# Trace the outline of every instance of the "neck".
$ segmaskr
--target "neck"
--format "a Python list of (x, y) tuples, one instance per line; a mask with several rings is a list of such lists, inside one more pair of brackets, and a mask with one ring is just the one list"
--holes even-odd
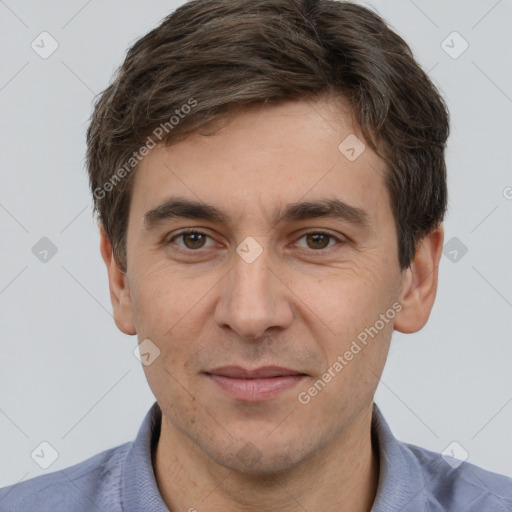
[(379, 475), (378, 449), (372, 441), (371, 432), (371, 404), (369, 409), (362, 412), (344, 433), (332, 442), (296, 466), (283, 473), (264, 475), (243, 474), (219, 465), (202, 452), (192, 440), (174, 428), (163, 413), (160, 438), (154, 453), (154, 466), (157, 483), (164, 501), (171, 512), (206, 510), (210, 512), (224, 511), (267, 512), (278, 510), (285, 512), (292, 512), (318, 509), (319, 502), (325, 512), (370, 512), (377, 490)]

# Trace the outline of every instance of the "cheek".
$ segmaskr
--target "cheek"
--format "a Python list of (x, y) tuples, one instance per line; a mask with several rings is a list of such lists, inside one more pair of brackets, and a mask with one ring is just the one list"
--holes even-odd
[[(302, 314), (310, 326), (317, 326), (311, 331), (324, 354), (324, 367), (319, 371), (331, 373), (315, 376), (329, 381), (325, 387), (320, 383), (317, 388), (321, 389), (322, 398), (314, 399), (317, 407), (329, 415), (329, 409), (340, 412), (345, 407), (354, 407), (370, 398), (375, 390), (387, 357), (396, 311), (393, 307), (394, 297), (392, 290), (394, 285), (392, 272), (379, 271), (379, 266), (374, 260), (337, 269), (326, 278), (307, 281), (303, 280), (294, 290), (303, 301)], [(312, 389), (313, 394), (319, 389)]]
[(391, 270), (388, 274), (374, 261), (367, 259), (367, 261), (352, 261), (348, 264), (335, 268), (322, 278), (307, 278), (303, 276), (290, 276), (291, 287), (299, 300), (295, 303), (302, 309), (302, 313), (314, 323), (323, 326), (326, 335), (330, 337), (337, 337), (341, 340), (346, 340), (357, 335), (361, 330), (375, 323), (381, 313), (385, 313), (392, 304), (394, 295), (391, 291), (394, 287)]
[(151, 364), (142, 366), (149, 385), (159, 403), (176, 424), (181, 425), (179, 418), (186, 419), (187, 425), (182, 425), (185, 430), (193, 424), (198, 413), (195, 401), (190, 399), (197, 394), (194, 370), (189, 367), (199, 349), (198, 345), (200, 324), (193, 315), (201, 310), (197, 299), (201, 296), (195, 288), (183, 282), (173, 269), (161, 267), (157, 270), (145, 273), (138, 279), (132, 299), (139, 342), (148, 339), (155, 344), (159, 352), (157, 357)]
[(194, 308), (200, 307), (200, 300), (212, 286), (204, 278), (194, 279), (186, 276), (183, 271), (174, 266), (166, 264), (159, 264), (142, 272), (135, 277), (132, 295), (135, 321), (139, 332), (147, 336), (151, 334), (159, 339), (165, 339), (175, 331), (179, 331), (183, 324), (188, 324), (188, 317), (193, 315)]
[(182, 286), (182, 281), (171, 269), (160, 269), (156, 271), (144, 273), (137, 281), (132, 298), (134, 316), (139, 342), (149, 338), (159, 356), (149, 365), (143, 367), (150, 387), (154, 390), (170, 388), (166, 391), (176, 400), (180, 385), (188, 389), (194, 384), (187, 372), (187, 366), (194, 357), (199, 348), (199, 344), (201, 324), (193, 314), (198, 313), (201, 307), (197, 300), (201, 295), (192, 286)]

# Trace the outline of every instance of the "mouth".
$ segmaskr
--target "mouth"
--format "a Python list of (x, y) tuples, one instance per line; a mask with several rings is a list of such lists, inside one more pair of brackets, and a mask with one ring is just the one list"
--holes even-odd
[(226, 366), (210, 370), (204, 373), (208, 378), (225, 393), (238, 400), (249, 402), (261, 402), (273, 399), (283, 392), (293, 388), (309, 375), (296, 370), (275, 366), (262, 367), (250, 370), (237, 366)]

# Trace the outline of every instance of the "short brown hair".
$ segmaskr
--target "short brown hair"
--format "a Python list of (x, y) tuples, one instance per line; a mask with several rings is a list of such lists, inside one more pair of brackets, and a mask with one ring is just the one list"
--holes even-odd
[(181, 140), (204, 125), (251, 105), (276, 103), (333, 93), (348, 100), (354, 112), (354, 122), (366, 141), (387, 163), (386, 185), (390, 196), (398, 237), (398, 256), (401, 269), (407, 268), (412, 261), (418, 242), (444, 220), (447, 201), (446, 171), (444, 155), (449, 129), (449, 115), (445, 104), (436, 88), (415, 60), (408, 45), (372, 10), (352, 3), (335, 0), (192, 0), (177, 9), (131, 47), (114, 80), (97, 99), (87, 134), (87, 164), (96, 212), (112, 245), (115, 258), (122, 269), (126, 271), (126, 236), (133, 172), (140, 160), (155, 143), (155, 138), (167, 144)]

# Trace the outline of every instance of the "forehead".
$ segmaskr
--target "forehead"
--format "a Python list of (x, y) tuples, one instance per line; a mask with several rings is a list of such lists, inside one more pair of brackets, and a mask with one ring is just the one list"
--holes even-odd
[(389, 197), (384, 183), (385, 163), (367, 146), (352, 124), (347, 104), (322, 99), (316, 101), (300, 100), (271, 106), (253, 107), (216, 123), (216, 131), (200, 131), (171, 146), (157, 145), (139, 165), (134, 178), (132, 197), (132, 209), (140, 216), (162, 204), (173, 195), (214, 206), (223, 213), (225, 218), (240, 220), (256, 216), (272, 221), (284, 205), (301, 201), (321, 201), (327, 199), (338, 199), (354, 207), (368, 212), (369, 218), (378, 221), (379, 210), (389, 205)]

